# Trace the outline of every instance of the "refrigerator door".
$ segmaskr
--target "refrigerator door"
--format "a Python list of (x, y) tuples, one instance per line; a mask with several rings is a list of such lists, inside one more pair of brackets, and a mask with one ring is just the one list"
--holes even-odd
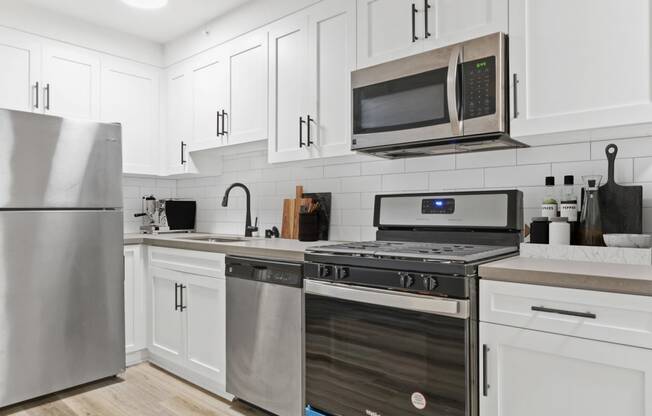
[(122, 211), (53, 211), (0, 211), (0, 407), (118, 374), (125, 369), (123, 245)]
[(93, 208), (122, 206), (122, 185), (121, 128), (120, 124), (105, 124), (9, 110), (0, 109), (0, 208)]

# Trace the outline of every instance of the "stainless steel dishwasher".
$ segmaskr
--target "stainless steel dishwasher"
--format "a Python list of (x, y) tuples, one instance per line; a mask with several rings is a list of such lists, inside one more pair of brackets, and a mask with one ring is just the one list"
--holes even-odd
[(226, 256), (226, 319), (227, 357), (226, 390), (237, 398), (280, 416), (298, 416), (303, 414), (304, 403), (303, 392), (303, 268), (301, 263), (284, 262), (242, 257)]

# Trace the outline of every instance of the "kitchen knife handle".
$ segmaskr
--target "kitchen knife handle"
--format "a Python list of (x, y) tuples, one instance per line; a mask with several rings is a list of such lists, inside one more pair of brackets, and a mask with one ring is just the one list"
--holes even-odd
[(615, 183), (615, 162), (618, 151), (618, 147), (614, 144), (609, 144), (605, 149), (606, 156), (608, 160), (608, 183)]

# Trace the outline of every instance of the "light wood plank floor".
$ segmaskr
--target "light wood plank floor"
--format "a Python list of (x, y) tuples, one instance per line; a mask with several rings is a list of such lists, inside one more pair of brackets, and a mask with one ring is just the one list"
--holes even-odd
[(121, 376), (101, 381), (0, 410), (0, 416), (140, 416), (262, 416), (266, 414), (239, 402), (229, 402), (184, 381), (150, 364), (145, 363), (128, 368)]

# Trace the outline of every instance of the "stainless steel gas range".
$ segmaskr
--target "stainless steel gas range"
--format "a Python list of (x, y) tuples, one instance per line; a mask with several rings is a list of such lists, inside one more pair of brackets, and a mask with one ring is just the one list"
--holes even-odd
[(479, 264), (517, 254), (522, 230), (522, 193), (516, 190), (496, 191), (388, 195), (378, 195), (375, 200), (374, 225), (378, 227), (377, 241), (320, 246), (309, 249), (305, 256), (305, 300), (306, 402), (311, 408), (329, 415), (348, 416), (353, 415), (386, 416), (428, 415), (477, 416), (478, 382), (477, 272)]

